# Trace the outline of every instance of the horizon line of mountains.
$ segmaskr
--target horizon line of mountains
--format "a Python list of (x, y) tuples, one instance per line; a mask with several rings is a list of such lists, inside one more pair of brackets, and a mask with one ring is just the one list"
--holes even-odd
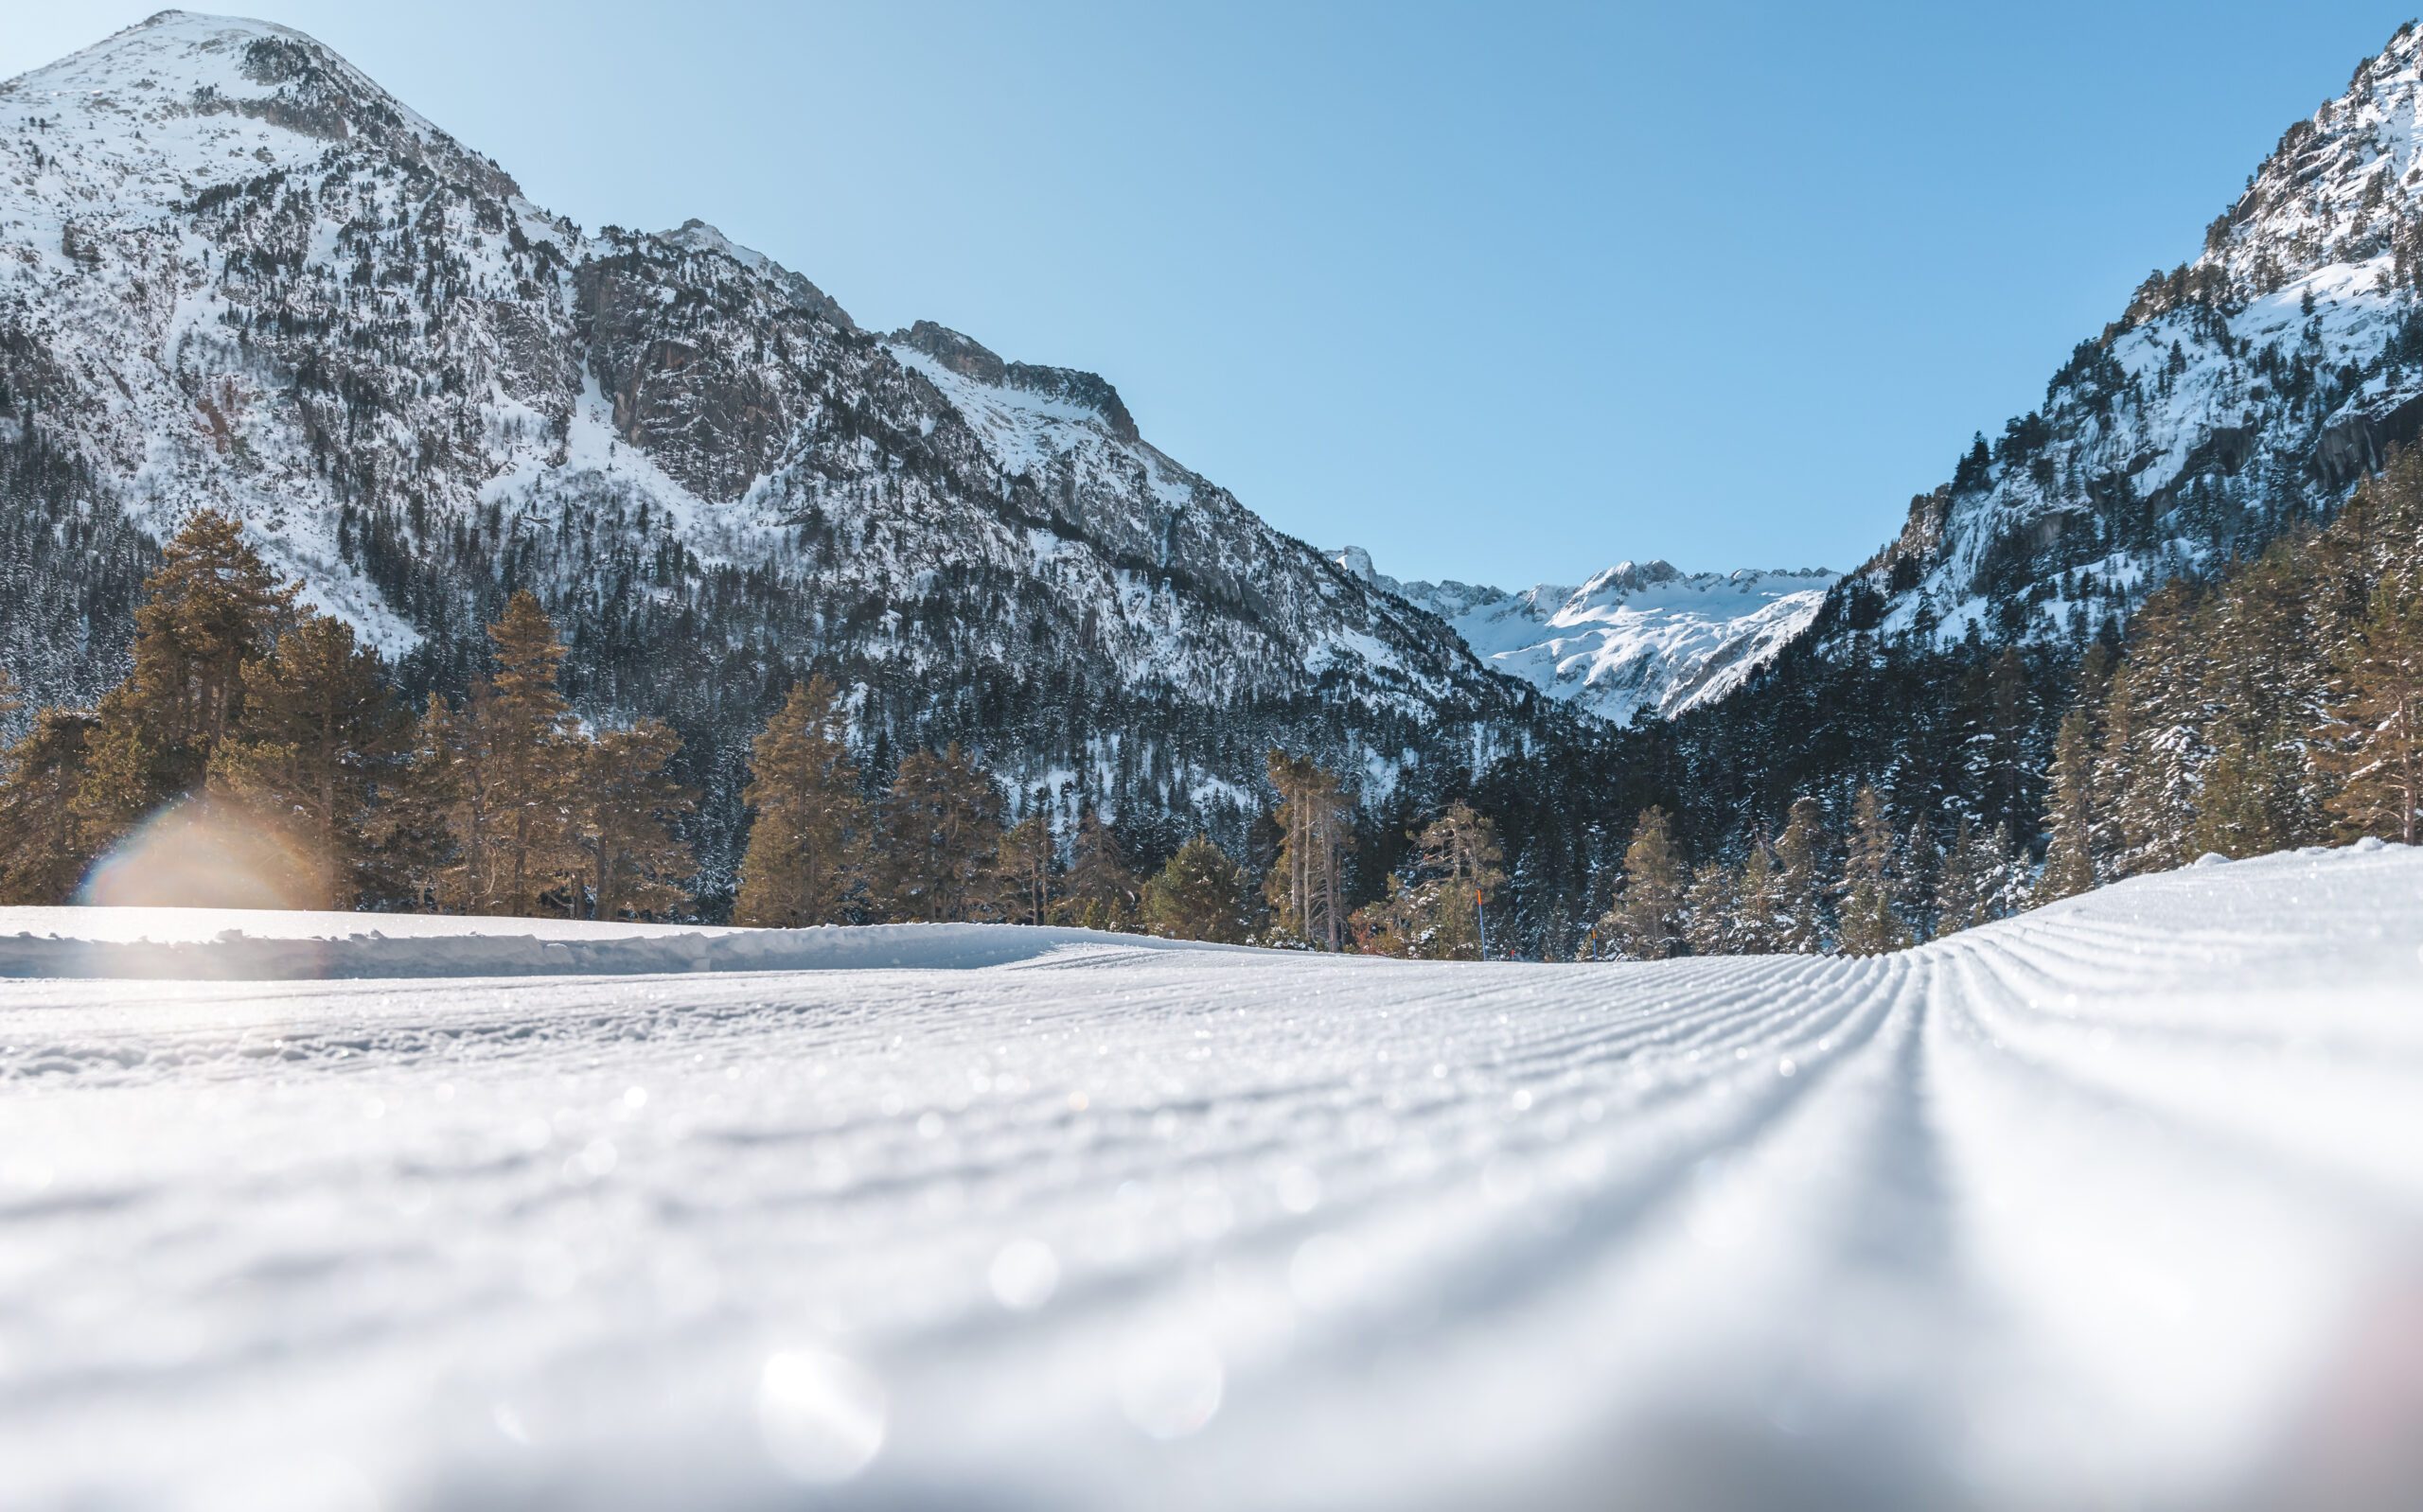
[[(1396, 582), (1355, 548), (1315, 550), (1149, 444), (1111, 385), (1094, 374), (1012, 361), (932, 322), (875, 334), (811, 281), (695, 220), (662, 235), (576, 228), (318, 42), (280, 26), (168, 11), (0, 89), (0, 658), (39, 700), (88, 702), (122, 670), (139, 581), (180, 519), (203, 505), (239, 517), (270, 560), (389, 655), (409, 689), (460, 691), (482, 655), (480, 628), (516, 589), (537, 591), (566, 629), (568, 691), (594, 724), (663, 716), (682, 732), (709, 870), (732, 863), (747, 736), (810, 666), (852, 688), (854, 730), (875, 763), (954, 738), (979, 753), (1018, 805), (1101, 809), (1147, 853), (1197, 831), (1250, 847), (1268, 748), (1301, 751), (1355, 780), (1383, 866), (1389, 831), (1519, 763), (1708, 788), (1699, 845), (1732, 845), (1804, 787), (1834, 803), (1871, 761), (1935, 736), (1905, 721), (1862, 757), (1805, 691), (1896, 703), (1859, 668), (1884, 643), (1957, 661), (2008, 647), (2028, 666), (2033, 741), (2043, 744), (2078, 647), (2112, 636), (2160, 582), (2212, 570), (2318, 519), (2423, 426), (2423, 124), (2412, 23), (2281, 144), (2179, 267), (2159, 273), (2050, 379), (2043, 407), (1980, 436), (1945, 483), (1912, 500), (1902, 531), (1852, 571), (1682, 573), (1664, 563), (1619, 564), (1574, 588)], [(1543, 820), (1559, 877), (1590, 876), (1626, 813)], [(1689, 753), (1746, 739), (1760, 778)]]

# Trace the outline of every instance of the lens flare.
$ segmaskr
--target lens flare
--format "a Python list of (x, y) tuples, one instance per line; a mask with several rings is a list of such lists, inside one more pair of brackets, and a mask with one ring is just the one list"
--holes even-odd
[(216, 798), (182, 800), (150, 816), (95, 866), (78, 897), (86, 905), (284, 909), (324, 908), (331, 905), (331, 881), (327, 862), (288, 826), (243, 805)]

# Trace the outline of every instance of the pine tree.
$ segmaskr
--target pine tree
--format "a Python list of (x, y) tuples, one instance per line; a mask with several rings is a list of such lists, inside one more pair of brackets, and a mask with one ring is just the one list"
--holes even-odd
[(272, 638), (292, 610), (300, 585), (282, 585), (242, 536), (240, 523), (213, 510), (194, 514), (164, 551), (160, 566), (144, 584), (146, 601), (137, 610), (133, 669), (121, 690), (103, 702), (103, 723), (133, 719), (144, 730), (157, 799), (198, 790), (212, 752), (240, 714), (246, 667), (268, 654)]
[(1469, 805), (1459, 800), (1420, 830), (1406, 832), (1412, 847), (1406, 870), (1389, 875), (1382, 897), (1351, 915), (1349, 922), (1357, 951), (1409, 958), (1480, 959), (1486, 955), (1481, 930), (1483, 901), (1503, 886), (1502, 854), (1492, 823)]
[(1345, 857), (1353, 845), (1353, 808), (1339, 778), (1307, 758), (1295, 758), (1274, 749), (1267, 757), (1268, 776), (1280, 798), (1272, 816), (1280, 835), (1278, 853), (1265, 889), (1280, 937), (1335, 953), (1347, 942)]
[(462, 849), (455, 837), (467, 782), (458, 716), (442, 696), (433, 692), (407, 737), (405, 759), (394, 790), (373, 815), (369, 834), (388, 897), (409, 910), (462, 911), (468, 907)]
[(1008, 922), (1036, 926), (1051, 922), (1059, 902), (1057, 845), (1048, 809), (1038, 803), (1027, 816), (1010, 828), (1001, 843), (997, 863), (1000, 915)]
[(1198, 835), (1185, 843), (1142, 888), (1141, 914), (1144, 929), (1158, 937), (1242, 944), (1247, 937), (1244, 875), (1227, 854), (1206, 837)]
[(284, 894), (348, 909), (376, 887), (375, 809), (397, 774), (407, 738), (407, 725), (395, 706), (384, 665), (374, 649), (358, 646), (350, 625), (315, 613), (279, 635), (268, 658), (244, 667), (241, 712), (209, 762), (209, 782), (214, 800), (231, 800), (289, 838)]
[(1739, 910), (1733, 950), (1742, 954), (1773, 954), (1783, 950), (1790, 911), (1782, 891), (1783, 880), (1772, 848), (1762, 835), (1755, 840), (1743, 864), (1736, 889)]
[(2327, 806), (2345, 835), (2372, 835), (2414, 845), (2423, 835), (2423, 584), (2394, 571), (2384, 575), (2371, 595), (2364, 613), (2336, 652), (2330, 687), (2335, 699), (2330, 730), (2340, 743), (2329, 758), (2329, 768), (2342, 782)]
[(55, 905), (71, 902), (95, 852), (73, 803), (97, 720), (87, 713), (44, 709), (35, 718), (31, 730), (0, 756), (0, 904)]
[[(1964, 816), (1957, 826), (1954, 844), (1946, 856), (1937, 892), (1937, 930), (1939, 935), (1972, 928), (2009, 915), (2018, 905), (2020, 889), (2025, 887), (2025, 870), (2007, 829), (1999, 827), (1990, 830)], [(2039, 895), (2032, 902), (2050, 901)]]
[(161, 565), (145, 582), (129, 677), (102, 698), (73, 802), (85, 842), (97, 852), (113, 844), (150, 812), (200, 791), (213, 752), (240, 714), (245, 669), (267, 654), (275, 632), (290, 613), (300, 586), (281, 584), (244, 540), (238, 521), (205, 509), (195, 514), (164, 551)]
[(1838, 934), (1839, 948), (1844, 954), (1858, 956), (1879, 955), (1908, 947), (1911, 936), (1894, 909), (1894, 835), (1881, 797), (1873, 786), (1863, 785), (1855, 796), (1841, 893)]
[(1062, 879), (1057, 916), (1062, 922), (1083, 927), (1117, 932), (1131, 932), (1136, 929), (1141, 885), (1130, 870), (1114, 830), (1102, 821), (1098, 811), (1088, 804), (1081, 815), (1071, 839), (1070, 866)]
[(2056, 736), (2048, 802), (2049, 838), (2036, 902), (2050, 902), (2089, 890), (2098, 883), (2096, 779), (2098, 757), (2092, 741), (2090, 710), (2083, 697), (2065, 712)]
[(1486, 900), (1504, 886), (1503, 853), (1492, 822), (1467, 803), (1454, 802), (1414, 836), (1413, 870), (1419, 880), (1412, 896), (1423, 943), (1419, 955), (1432, 959), (1481, 959), (1485, 953), (1481, 933), (1482, 910)]
[(2185, 861), (2197, 788), (2210, 753), (2201, 685), (2203, 629), (2190, 586), (2174, 581), (2158, 588), (2139, 609), (2132, 623), (2128, 657), (2114, 677), (2106, 734), (2094, 783), (2095, 790), (2115, 812), (2115, 840), (2108, 879), (2169, 869)]
[(882, 813), (887, 897), (893, 918), (912, 922), (964, 922), (978, 917), (991, 902), (983, 883), (993, 868), (1003, 832), (999, 796), (992, 781), (952, 742), (944, 752), (919, 751), (902, 761)]
[(443, 906), (486, 915), (529, 916), (557, 909), (572, 913), (587, 865), (574, 834), (573, 812), (583, 750), (572, 715), (556, 683), (564, 650), (535, 597), (525, 591), (514, 594), (500, 621), (488, 627), (496, 670), (475, 680), (460, 713), (434, 707), (423, 721), (411, 782), (443, 824), (451, 854), (433, 889)]
[(1644, 960), (1664, 959), (1677, 954), (1682, 943), (1681, 926), (1684, 883), (1681, 863), (1672, 847), (1669, 818), (1661, 806), (1652, 806), (1640, 815), (1623, 859), (1618, 895), (1598, 927), (1598, 933), (1624, 958)]
[(1686, 941), (1693, 955), (1713, 956), (1742, 953), (1743, 934), (1742, 875), (1720, 861), (1709, 860), (1693, 869), (1684, 905)]
[(693, 810), (696, 796), (673, 780), (666, 769), (681, 748), (680, 737), (663, 723), (650, 719), (627, 730), (603, 732), (583, 747), (575, 812), (575, 835), (587, 861), (587, 885), (594, 919), (670, 917), (688, 903), (681, 882), (697, 871), (696, 858), (671, 828)]
[(741, 924), (765, 927), (800, 927), (848, 921), (867, 888), (873, 818), (846, 746), (846, 722), (838, 687), (821, 673), (795, 688), (752, 747), (751, 779), (742, 800), (754, 816), (741, 865), (734, 917)]
[(1822, 808), (1813, 797), (1796, 798), (1789, 811), (1786, 829), (1775, 844), (1776, 869), (1774, 886), (1776, 902), (1773, 948), (1780, 953), (1812, 954), (1821, 951), (1825, 939), (1825, 900), (1829, 891), (1824, 854), (1825, 832)]

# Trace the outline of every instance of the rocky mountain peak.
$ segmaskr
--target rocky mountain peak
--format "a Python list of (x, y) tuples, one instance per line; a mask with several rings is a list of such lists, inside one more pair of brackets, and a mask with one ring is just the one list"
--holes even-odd
[(106, 134), (106, 142), (128, 166), (168, 158), (195, 133), (185, 124), (225, 115), (273, 124), (310, 142), (367, 143), (404, 167), (434, 173), (499, 202), (520, 199), (519, 186), (493, 161), (470, 150), (390, 95), (335, 52), (301, 31), (257, 20), (166, 10), (64, 59), (0, 85), (0, 97), (39, 114), (44, 105), (75, 103), (79, 116)]
[(805, 277), (760, 252), (734, 241), (716, 227), (698, 218), (690, 218), (675, 230), (657, 233), (656, 239), (685, 251), (723, 255), (784, 289), (799, 304), (813, 310), (846, 331), (858, 329), (840, 304)]

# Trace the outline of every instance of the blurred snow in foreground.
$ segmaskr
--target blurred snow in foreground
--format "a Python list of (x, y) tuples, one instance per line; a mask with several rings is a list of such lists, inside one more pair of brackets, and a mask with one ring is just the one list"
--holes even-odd
[[(934, 928), (766, 937), (492, 922), (0, 910), (0, 969), (153, 976), (0, 982), (0, 1504), (275, 1508), (546, 1506), (2414, 1506), (2423, 1485), (2423, 852), (2380, 848), (2282, 856), (2139, 880), (1906, 955), (1871, 961), (1773, 958), (1586, 967), (1415, 965), (1161, 947), (1071, 932)], [(156, 978), (406, 970), (416, 958), (446, 976), (271, 982)]]

